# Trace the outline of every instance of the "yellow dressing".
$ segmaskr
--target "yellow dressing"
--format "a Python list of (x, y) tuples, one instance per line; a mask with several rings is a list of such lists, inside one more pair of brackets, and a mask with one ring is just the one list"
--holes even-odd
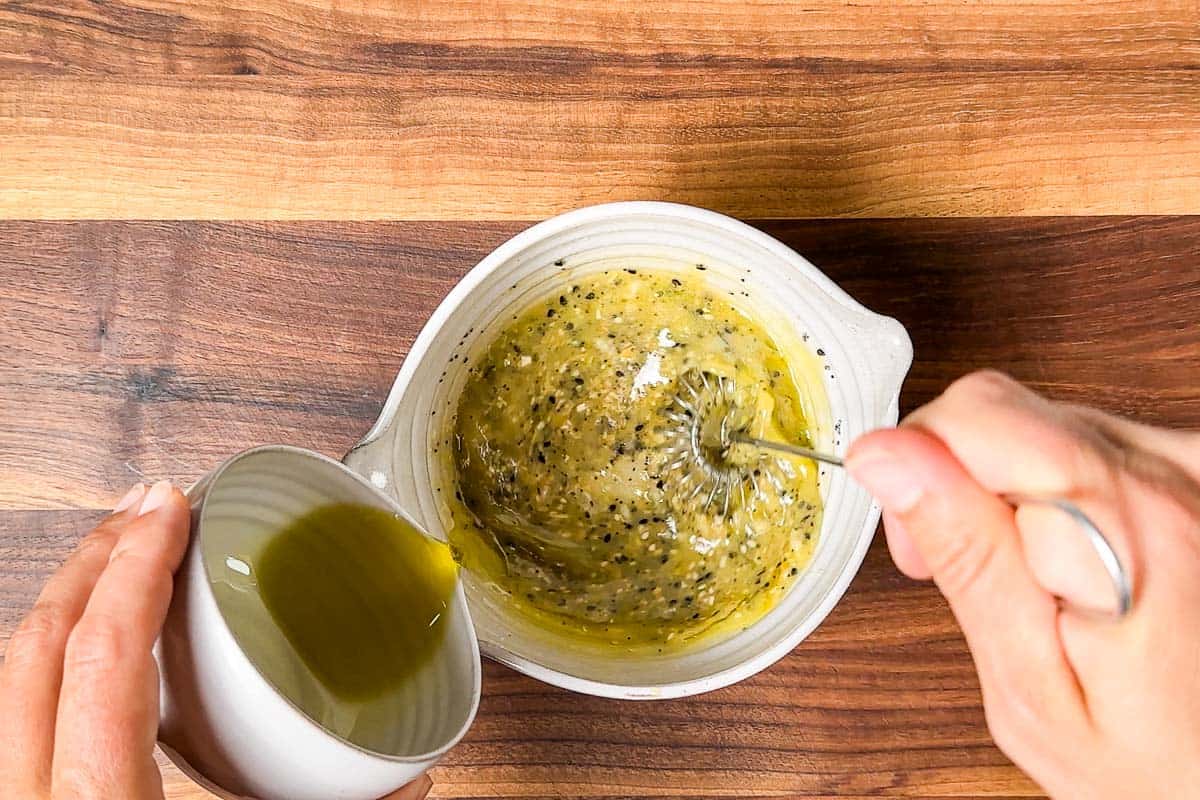
[(752, 452), (738, 454), (749, 470), (760, 470), (759, 490), (750, 502), (735, 502), (726, 514), (672, 493), (673, 478), (664, 449), (665, 410), (671, 405), (678, 376), (694, 368), (734, 380), (740, 406), (752, 411), (749, 435), (810, 445), (813, 432), (797, 387), (820, 382), (798, 380), (792, 370), (812, 361), (781, 350), (762, 327), (707, 284), (699, 270), (696, 275), (620, 268), (584, 277), (516, 317), (473, 362), (442, 444), (456, 478), (451, 539), (462, 563), (546, 629), (584, 641), (632, 648), (664, 648), (751, 624), (777, 602), (812, 555), (821, 514), (816, 468), (811, 462)]

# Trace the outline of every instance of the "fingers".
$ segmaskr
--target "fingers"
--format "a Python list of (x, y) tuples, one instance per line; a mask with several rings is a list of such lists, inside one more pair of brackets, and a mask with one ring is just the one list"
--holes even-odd
[(395, 792), (391, 793), (380, 800), (424, 800), (432, 787), (432, 781), (427, 774), (423, 774)]
[[(1075, 503), (1102, 531), (1133, 578), (1136, 592), (1141, 586), (1143, 548), (1138, 539), (1137, 526), (1125, 517), (1121, 473), (1127, 452), (1071, 408), (1048, 401), (1000, 373), (979, 372), (958, 380), (941, 396), (911, 415), (903, 425), (933, 432), (982, 486), (992, 493), (1037, 498), (1063, 498)], [(1112, 582), (1082, 531), (1063, 513), (1033, 506), (1022, 508), (1016, 519), (1030, 567), (1041, 586), (1079, 606), (1109, 610), (1116, 606), (1116, 598)]]
[(909, 577), (918, 580), (927, 580), (932, 577), (932, 573), (917, 549), (915, 544), (897, 516), (891, 512), (885, 511), (883, 517), (887, 542), (893, 560), (899, 570)]
[[(1042, 726), (1050, 720), (1086, 721), (1086, 712), (1074, 673), (1069, 666), (1057, 633), (1057, 603), (1035, 580), (1024, 559), (1011, 508), (972, 478), (945, 445), (929, 434), (912, 428), (873, 432), (853, 443), (847, 458), (847, 469), (875, 496), (909, 539), (949, 602), (963, 630), (977, 666), (993, 732), (1002, 747), (1021, 748), (1035, 744)], [(915, 559), (902, 567), (920, 569)], [(908, 546), (898, 542), (897, 551)]]
[(1083, 424), (1069, 410), (1043, 398), (1000, 372), (975, 372), (954, 382), (942, 395), (909, 416), (903, 424), (928, 430), (944, 442), (984, 488), (996, 493), (1067, 496), (1108, 487), (1113, 471), (1106, 443), (1089, 425)]
[(151, 650), (161, 628), (171, 596), (172, 574), (182, 559), (188, 539), (190, 511), (183, 495), (164, 481), (151, 488), (142, 500), (137, 517), (127, 522), (66, 645), (57, 720), (53, 768), (53, 787), (73, 797), (149, 797), (161, 794), (161, 781), (152, 756), (158, 721), (158, 680)]
[(146, 488), (138, 483), (118, 504), (113, 514), (88, 535), (44, 587), (33, 608), (10, 638), (0, 679), (0, 761), (0, 785), (12, 790), (15, 797), (43, 797), (49, 793), (56, 720), (64, 654), (70, 632), (84, 612), (88, 599), (108, 560), (123, 523), (135, 517)]
[(1115, 613), (1119, 604), (1118, 590), (1086, 533), (1075, 519), (1065, 511), (1053, 505), (1026, 503), (1016, 510), (1017, 527), (1020, 532), (1026, 560), (1038, 583), (1050, 593), (1069, 602), (1072, 610), (1092, 610), (1106, 615)]
[(1075, 416), (1094, 427), (1106, 438), (1120, 447), (1127, 456), (1122, 465), (1147, 482), (1175, 490), (1176, 494), (1196, 502), (1191, 507), (1192, 513), (1200, 513), (1200, 443), (1200, 433), (1165, 430), (1123, 419), (1098, 410), (1081, 406), (1065, 405), (1066, 409)]

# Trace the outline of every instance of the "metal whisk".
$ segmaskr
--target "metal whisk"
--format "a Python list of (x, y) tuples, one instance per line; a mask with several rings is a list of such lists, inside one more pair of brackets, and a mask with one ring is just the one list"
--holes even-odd
[(678, 500), (689, 503), (698, 502), (705, 511), (720, 502), (722, 516), (727, 515), (735, 497), (743, 505), (748, 498), (759, 496), (759, 479), (779, 483), (773, 471), (760, 469), (755, 462), (733, 458), (733, 448), (738, 445), (806, 458), (842, 468), (843, 462), (840, 457), (797, 445), (752, 437), (747, 432), (753, 419), (753, 411), (739, 405), (733, 380), (706, 371), (690, 370), (679, 377), (677, 394), (665, 414), (668, 420), (665, 448), (669, 459), (668, 468)]
[[(753, 410), (739, 406), (733, 381), (708, 372), (692, 370), (679, 377), (678, 391), (666, 414), (669, 423), (665, 430), (668, 476), (671, 480), (672, 502), (707, 511), (720, 502), (722, 516), (726, 516), (737, 498), (740, 506), (761, 496), (761, 482), (766, 481), (779, 491), (783, 486), (771, 465), (773, 460), (761, 457), (762, 450), (803, 457), (840, 467), (844, 466), (842, 458), (800, 446), (751, 437), (747, 432), (753, 419)], [(1109, 615), (1119, 619), (1131, 611), (1134, 599), (1132, 575), (1099, 527), (1071, 500), (1053, 496), (1001, 495), (1013, 507), (1030, 504), (1052, 507), (1066, 513), (1082, 531), (1097, 554), (1113, 585), (1117, 600)], [(760, 451), (758, 460), (735, 457), (732, 451), (738, 445), (747, 445)], [(1060, 599), (1065, 607), (1095, 615), (1096, 609), (1080, 608)]]

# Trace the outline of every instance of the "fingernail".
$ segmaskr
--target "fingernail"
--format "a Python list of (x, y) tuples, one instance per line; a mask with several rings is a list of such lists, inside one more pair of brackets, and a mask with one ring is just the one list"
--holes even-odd
[(848, 458), (846, 466), (851, 475), (879, 501), (882, 506), (890, 512), (902, 514), (914, 508), (921, 498), (924, 490), (911, 467), (887, 452), (877, 450), (861, 456)]
[(116, 504), (113, 509), (112, 513), (116, 514), (124, 511), (131, 507), (134, 503), (141, 499), (147, 489), (144, 484), (139, 482), (132, 487)]
[(138, 512), (138, 517), (153, 511), (162, 506), (168, 499), (172, 492), (172, 485), (169, 481), (163, 480), (154, 484), (146, 494)]
[(419, 792), (419, 797), (423, 799), (428, 795), (433, 786), (432, 780), (428, 774), (424, 774), (421, 780), (422, 788)]

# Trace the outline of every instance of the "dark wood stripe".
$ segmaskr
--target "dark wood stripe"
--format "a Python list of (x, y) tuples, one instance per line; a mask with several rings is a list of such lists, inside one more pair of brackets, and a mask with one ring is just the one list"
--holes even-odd
[[(5, 640), (45, 579), (100, 514), (54, 506), (102, 507), (140, 475), (190, 481), (236, 449), (266, 441), (290, 441), (338, 455), (368, 426), (423, 319), (467, 268), (525, 223), (34, 223), (0, 222), (0, 271), (9, 283), (0, 298), (0, 503), (16, 510), (0, 511), (0, 640)], [(635, 795), (644, 793), (844, 796), (885, 793), (919, 796), (1037, 795), (1037, 790), (988, 743), (969, 655), (948, 611), (933, 589), (898, 576), (878, 541), (845, 599), (809, 640), (773, 668), (739, 685), (689, 700), (631, 704), (570, 695), (489, 663), (480, 718), (466, 741), (434, 772), (441, 793), (454, 796)], [(928, 399), (964, 370), (980, 366), (1001, 366), (1060, 398), (1085, 401), (1162, 424), (1200, 426), (1200, 394), (1187, 367), (1200, 356), (1200, 218), (1134, 218), (776, 221), (759, 225), (801, 251), (866, 304), (904, 320), (913, 335), (918, 359), (905, 393), (906, 409)]]
[[(230, 452), (263, 441), (291, 441), (338, 456), (370, 425), (414, 336), (441, 298), (468, 268), (525, 223), (0, 223), (0, 272), (8, 276), (0, 307), (0, 447), (14, 462), (0, 477), (0, 506), (101, 506), (141, 475), (193, 480)], [(816, 263), (864, 304), (904, 321), (914, 340), (916, 360), (903, 397), (906, 410), (926, 401), (966, 370), (999, 367), (1060, 399), (1092, 404), (1158, 424), (1200, 428), (1200, 396), (1189, 368), (1200, 356), (1200, 218), (776, 221), (759, 224)]]

